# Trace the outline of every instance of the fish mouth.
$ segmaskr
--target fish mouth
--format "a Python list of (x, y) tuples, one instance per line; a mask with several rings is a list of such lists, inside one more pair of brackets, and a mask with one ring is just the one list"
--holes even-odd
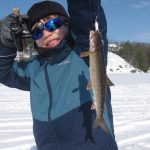
[(89, 34), (90, 38), (91, 40), (95, 35), (95, 31), (91, 30), (90, 31), (90, 36)]
[(93, 37), (98, 38), (101, 36), (101, 33), (98, 31), (90, 30), (90, 36), (89, 34), (90, 39), (95, 38)]

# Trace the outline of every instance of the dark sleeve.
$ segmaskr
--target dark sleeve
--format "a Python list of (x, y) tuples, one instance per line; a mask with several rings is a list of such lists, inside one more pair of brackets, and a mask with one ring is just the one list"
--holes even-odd
[(5, 47), (0, 41), (0, 83), (1, 83), (9, 87), (16, 88), (27, 91), (29, 90), (30, 79), (27, 74), (27, 72), (25, 68), (26, 64), (24, 63), (18, 62), (14, 60), (16, 56), (16, 50), (14, 49), (15, 50)]
[(94, 25), (97, 14), (98, 16), (99, 28), (102, 34), (104, 42), (104, 47), (105, 61), (107, 62), (108, 43), (107, 38), (107, 26), (106, 19), (103, 8), (102, 8), (100, 0), (67, 0), (68, 4), (68, 11), (70, 16), (71, 30), (73, 33), (75, 37), (76, 44), (81, 48), (81, 51), (85, 50), (89, 50), (89, 31), (93, 29), (94, 29)]

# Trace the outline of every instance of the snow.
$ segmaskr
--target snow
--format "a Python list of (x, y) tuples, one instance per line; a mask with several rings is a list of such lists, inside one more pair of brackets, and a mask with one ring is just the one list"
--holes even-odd
[(141, 72), (139, 69), (135, 68), (132, 66), (127, 62), (119, 56), (111, 52), (109, 52), (108, 55), (108, 63), (107, 72), (110, 73), (124, 73), (137, 72)]
[[(149, 129), (150, 123), (150, 76), (149, 74), (145, 74), (141, 73), (143, 74), (138, 74), (134, 75), (130, 74), (123, 75), (121, 74), (117, 74), (110, 79), (114, 80), (113, 79), (117, 80), (121, 80), (121, 82), (120, 83), (114, 82), (115, 83), (115, 87), (111, 87), (112, 95), (112, 102), (114, 118), (114, 124), (115, 128), (116, 138), (119, 148), (119, 150), (149, 150), (150, 148), (150, 127)], [(132, 83), (128, 81), (129, 76), (132, 81)], [(139, 80), (136, 79), (136, 75), (137, 77)]]
[[(112, 99), (112, 103), (114, 119), (114, 126), (116, 138), (119, 148), (119, 150), (150, 150), (150, 88), (150, 73), (144, 73), (137, 71), (135, 73), (131, 73), (131, 70), (138, 70), (126, 62), (121, 58), (115, 54), (109, 52), (108, 65), (108, 70), (107, 68), (108, 75), (115, 85), (116, 86), (111, 87)], [(15, 89), (9, 88), (1, 84), (0, 85), (0, 146), (0, 150), (37, 150), (35, 144), (32, 131), (32, 119), (30, 110), (30, 106), (29, 93), (25, 92)]]

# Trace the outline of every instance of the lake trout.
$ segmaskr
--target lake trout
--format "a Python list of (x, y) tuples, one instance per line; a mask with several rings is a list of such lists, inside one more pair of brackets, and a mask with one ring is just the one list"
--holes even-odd
[(109, 131), (106, 125), (105, 121), (103, 117), (104, 107), (105, 100), (107, 88), (108, 83), (110, 84), (108, 85), (113, 85), (113, 84), (107, 76), (106, 73), (106, 68), (104, 59), (103, 48), (103, 43), (101, 33), (98, 31), (90, 31), (89, 40), (90, 47), (89, 51), (81, 53), (81, 57), (84, 57), (89, 56), (90, 76), (90, 81), (87, 87), (87, 89), (93, 88), (92, 89), (94, 96), (94, 100), (96, 103), (95, 107), (96, 109), (96, 117), (93, 128), (97, 128), (99, 126), (105, 131), (108, 133)]

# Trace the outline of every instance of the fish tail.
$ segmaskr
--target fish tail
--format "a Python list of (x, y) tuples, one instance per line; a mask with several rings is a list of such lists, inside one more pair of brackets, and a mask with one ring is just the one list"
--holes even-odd
[(107, 127), (106, 122), (105, 124), (104, 118), (100, 118), (100, 120), (97, 116), (94, 123), (94, 128), (97, 128), (99, 126), (107, 133), (109, 133), (109, 129)]

